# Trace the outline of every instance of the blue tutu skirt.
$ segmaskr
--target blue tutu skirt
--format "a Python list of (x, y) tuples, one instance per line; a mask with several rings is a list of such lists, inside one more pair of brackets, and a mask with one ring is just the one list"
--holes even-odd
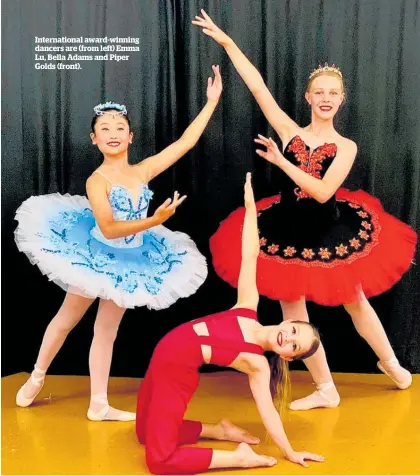
[(92, 232), (96, 224), (89, 202), (85, 196), (53, 194), (33, 196), (23, 202), (17, 211), (15, 218), (19, 223), (15, 233), (15, 240), (19, 250), (27, 255), (32, 264), (37, 265), (43, 274), (66, 291), (86, 297), (94, 298), (98, 297), (114, 301), (119, 307), (128, 308), (146, 306), (150, 309), (161, 309), (169, 307), (180, 298), (192, 295), (206, 279), (208, 273), (206, 260), (189, 236), (180, 232), (174, 232), (161, 225), (152, 228), (142, 233), (142, 245), (134, 247), (113, 247), (96, 239)]

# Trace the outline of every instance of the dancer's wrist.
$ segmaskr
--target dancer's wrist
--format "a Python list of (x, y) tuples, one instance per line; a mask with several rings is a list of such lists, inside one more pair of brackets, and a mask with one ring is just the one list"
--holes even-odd
[(293, 456), (295, 452), (290, 444), (286, 445), (288, 446), (282, 447), (280, 448), (284, 455), (286, 459), (288, 459)]
[(221, 42), (222, 47), (226, 49), (235, 45), (235, 44), (232, 38), (226, 35), (226, 38), (224, 38), (222, 44)]

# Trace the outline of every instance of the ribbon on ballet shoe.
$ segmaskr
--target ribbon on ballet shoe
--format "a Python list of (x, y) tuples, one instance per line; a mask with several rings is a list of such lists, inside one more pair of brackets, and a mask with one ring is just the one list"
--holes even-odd
[(87, 416), (89, 420), (94, 421), (102, 421), (106, 420), (106, 415), (108, 412), (110, 407), (108, 403), (107, 395), (102, 393), (100, 394), (95, 394), (91, 395), (91, 402), (98, 403), (104, 405), (99, 411), (94, 411), (90, 408), (88, 409)]
[[(392, 380), (394, 381), (398, 388), (402, 390), (406, 389), (411, 386), (412, 380), (412, 376), (410, 372), (402, 367), (396, 357), (392, 357), (391, 359), (384, 361), (378, 361), (377, 366), (380, 370)], [(399, 369), (403, 374), (402, 379), (395, 376), (393, 372), (398, 371)]]
[[(27, 407), (31, 405), (42, 389), (44, 385), (45, 379), (46, 370), (42, 370), (35, 365), (34, 369), (30, 376), (30, 380), (33, 385), (40, 387), (32, 398), (27, 398), (24, 394), (24, 388), (27, 382), (20, 388), (16, 396), (16, 405), (22, 407)], [(35, 376), (34, 373), (36, 372), (42, 376)]]
[(311, 394), (307, 396), (297, 400), (293, 401), (288, 407), (292, 410), (308, 410), (316, 408), (334, 408), (338, 406), (340, 402), (340, 397), (333, 399), (328, 396), (325, 392), (327, 390), (335, 387), (334, 383), (333, 381), (321, 384), (319, 384), (315, 387), (318, 388)]
[(91, 401), (104, 405), (105, 406), (95, 413), (91, 408), (88, 409), (87, 416), (89, 420), (94, 421), (136, 421), (136, 413), (113, 409), (117, 412), (112, 417), (108, 415), (111, 408), (108, 403), (107, 394), (96, 394), (91, 396)]

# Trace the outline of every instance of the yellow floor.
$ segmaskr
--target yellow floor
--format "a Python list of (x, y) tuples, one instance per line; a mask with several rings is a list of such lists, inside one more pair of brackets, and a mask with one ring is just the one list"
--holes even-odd
[[(291, 412), (285, 423), (287, 433), (294, 449), (322, 453), (326, 458), (325, 463), (312, 463), (307, 469), (284, 460), (275, 447), (262, 443), (254, 448), (257, 452), (278, 457), (278, 464), (271, 468), (213, 471), (208, 474), (420, 474), (420, 375), (415, 375), (412, 387), (405, 391), (394, 390), (387, 377), (382, 375), (334, 374), (342, 399), (340, 407), (333, 409), (321, 409), (304, 412)], [(14, 401), (16, 391), (28, 376), (20, 373), (2, 379), (2, 474), (122, 474), (149, 474), (144, 460), (144, 447), (137, 442), (133, 422), (92, 422), (86, 419), (89, 390), (89, 377), (65, 376), (49, 376), (37, 402), (28, 408), (17, 408)], [(264, 439), (264, 430), (249, 390), (246, 375), (230, 372), (214, 374), (203, 374), (199, 388), (188, 409), (187, 417), (212, 422), (226, 417)], [(135, 411), (136, 394), (141, 379), (112, 378), (110, 384), (110, 402), (120, 408)], [(308, 372), (293, 371), (292, 376), (294, 398), (303, 396), (313, 390)], [(233, 449), (236, 445), (232, 442), (200, 441), (198, 445), (222, 449)]]

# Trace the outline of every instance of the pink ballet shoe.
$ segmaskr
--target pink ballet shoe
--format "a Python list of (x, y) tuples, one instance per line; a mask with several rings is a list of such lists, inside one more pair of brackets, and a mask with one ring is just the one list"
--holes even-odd
[(100, 410), (96, 412), (89, 408), (87, 414), (88, 419), (92, 421), (136, 421), (136, 413), (118, 410), (115, 409), (109, 406), (106, 394), (97, 394), (91, 396), (91, 401), (102, 404), (103, 406)]
[(412, 380), (412, 376), (410, 372), (402, 367), (396, 357), (394, 357), (387, 361), (379, 361), (377, 364), (378, 368), (385, 374), (394, 381), (399, 389), (406, 389), (411, 386)]
[[(16, 405), (20, 407), (27, 407), (31, 405), (35, 399), (42, 389), (44, 385), (46, 370), (42, 370), (35, 366), (31, 374), (30, 379), (32, 385), (40, 387), (36, 392), (32, 398), (27, 398), (24, 394), (24, 388), (28, 381), (21, 387), (17, 393), (16, 398)], [(43, 375), (36, 377), (33, 373), (36, 372)]]
[(327, 383), (317, 385), (317, 390), (311, 394), (303, 398), (294, 401), (288, 406), (292, 410), (308, 410), (316, 408), (334, 408), (338, 406), (340, 402), (340, 398), (337, 392), (337, 397), (331, 398), (325, 391), (336, 387), (332, 381)]

